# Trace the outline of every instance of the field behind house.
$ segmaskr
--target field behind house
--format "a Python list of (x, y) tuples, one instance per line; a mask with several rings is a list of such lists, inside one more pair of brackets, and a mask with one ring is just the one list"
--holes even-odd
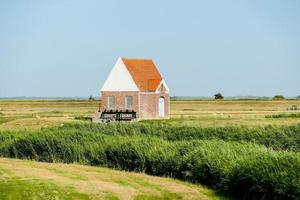
[[(260, 126), (269, 125), (284, 125), (298, 123), (300, 122), (300, 118), (267, 118), (264, 116), (285, 113), (300, 113), (300, 111), (288, 111), (286, 110), (294, 105), (300, 107), (300, 100), (283, 100), (279, 101), (265, 100), (226, 100), (222, 101), (206, 100), (200, 100), (196, 101), (171, 101), (171, 119), (166, 121), (169, 123), (191, 126), (217, 126), (240, 125)], [(0, 128), (37, 128), (55, 125), (59, 125), (64, 123), (74, 121), (75, 116), (89, 116), (98, 110), (99, 105), (99, 101), (77, 100), (0, 100)]]

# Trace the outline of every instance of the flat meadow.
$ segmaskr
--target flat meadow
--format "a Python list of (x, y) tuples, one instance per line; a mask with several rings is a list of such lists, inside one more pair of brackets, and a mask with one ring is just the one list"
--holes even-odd
[[(210, 100), (177, 100), (171, 102), (171, 119), (167, 120), (163, 120), (170, 124), (193, 126), (219, 126), (242, 125), (256, 126), (273, 125), (286, 125), (300, 122), (300, 118), (266, 118), (267, 115), (272, 115), (284, 113), (300, 113), (300, 111), (292, 111), (286, 110), (294, 105), (300, 107), (300, 100), (282, 100), (278, 101), (268, 100), (224, 100), (220, 101)], [(76, 116), (91, 116), (99, 107), (99, 101), (79, 100), (0, 100), (0, 129), (33, 128), (38, 128), (61, 124), (73, 121)]]
[[(0, 181), (6, 187), (0, 187), (4, 199), (17, 192), (16, 187), (24, 187), (23, 182), (29, 177), (43, 181), (51, 198), (60, 198), (64, 191), (69, 190), (71, 197), (78, 195), (82, 199), (300, 199), (300, 110), (289, 110), (294, 106), (300, 107), (300, 100), (199, 100), (171, 101), (171, 118), (164, 120), (146, 120), (129, 123), (118, 123), (98, 124), (85, 120), (77, 120), (85, 116), (90, 116), (98, 109), (99, 101), (79, 100), (1, 100), (0, 105), (0, 156), (5, 158), (0, 158)], [(129, 183), (123, 183), (128, 179), (126, 173), (113, 170), (109, 171), (105, 179), (107, 187), (102, 196), (92, 191), (78, 188), (78, 181), (90, 180), (92, 176), (86, 173), (87, 168), (81, 167), (83, 165), (94, 166), (93, 171), (109, 168), (132, 172), (137, 177)], [(62, 179), (59, 175), (72, 176), (56, 170), (55, 164), (48, 163), (56, 163), (61, 169), (77, 175), (74, 179), (60, 188), (45, 182), (45, 177), (50, 177), (41, 172), (38, 177), (30, 173), (30, 167), (39, 166), (47, 173), (44, 168), (48, 169), (55, 175), (50, 179), (59, 185)], [(139, 173), (170, 178), (157, 180), (141, 185), (142, 189), (136, 186), (141, 181), (138, 177)], [(130, 193), (133, 189), (137, 191), (130, 196), (122, 197), (120, 190)], [(29, 192), (29, 197), (39, 198), (40, 191)], [(26, 177), (20, 175), (20, 168), (29, 169)], [(192, 191), (193, 197), (183, 192), (189, 189)], [(8, 175), (13, 184), (4, 181)], [(57, 194), (52, 194), (52, 187), (57, 189)], [(103, 179), (99, 176), (98, 182), (103, 184)], [(120, 189), (116, 188), (116, 184), (122, 185)], [(152, 191), (147, 197), (147, 190)], [(61, 163), (69, 163), (66, 167)], [(49, 164), (39, 164), (44, 161)], [(23, 159), (11, 160), (7, 158)], [(165, 189), (159, 191), (160, 186)], [(176, 183), (177, 187), (171, 187)]]

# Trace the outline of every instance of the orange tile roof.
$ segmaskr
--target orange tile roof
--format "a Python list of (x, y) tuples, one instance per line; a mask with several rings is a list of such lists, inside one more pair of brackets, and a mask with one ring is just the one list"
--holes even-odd
[(162, 79), (162, 77), (159, 72), (155, 65), (151, 59), (134, 59), (122, 58), (123, 61), (127, 69), (128, 70), (140, 91), (155, 91), (159, 85)]

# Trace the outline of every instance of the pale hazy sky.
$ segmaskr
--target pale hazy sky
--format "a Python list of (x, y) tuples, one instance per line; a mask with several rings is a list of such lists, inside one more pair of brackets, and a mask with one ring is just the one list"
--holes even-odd
[(15, 96), (82, 96), (97, 95), (109, 72), (119, 56), (138, 58), (153, 58), (171, 89), (171, 95), (210, 96), (217, 92), (222, 92), (225, 96), (242, 95), (255, 95), (272, 96), (276, 94), (282, 94), (286, 96), (295, 96), (300, 95), (300, 0), (235, 0), (177, 1), (173, 0), (147, 1), (81, 1), (43, 0), (29, 1), (1, 0), (0, 5), (0, 97)]

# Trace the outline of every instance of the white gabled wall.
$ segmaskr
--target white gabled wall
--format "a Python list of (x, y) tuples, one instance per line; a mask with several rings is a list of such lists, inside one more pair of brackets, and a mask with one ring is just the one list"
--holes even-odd
[(162, 84), (163, 86), (164, 84), (164, 88), (165, 87), (167, 92), (169, 92), (169, 88), (164, 80), (164, 78), (160, 83), (155, 92), (159, 92), (158, 91)]
[(139, 91), (139, 90), (134, 81), (132, 77), (128, 71), (126, 67), (121, 58), (118, 58), (117, 62), (116, 63), (105, 82), (101, 90), (102, 91)]

